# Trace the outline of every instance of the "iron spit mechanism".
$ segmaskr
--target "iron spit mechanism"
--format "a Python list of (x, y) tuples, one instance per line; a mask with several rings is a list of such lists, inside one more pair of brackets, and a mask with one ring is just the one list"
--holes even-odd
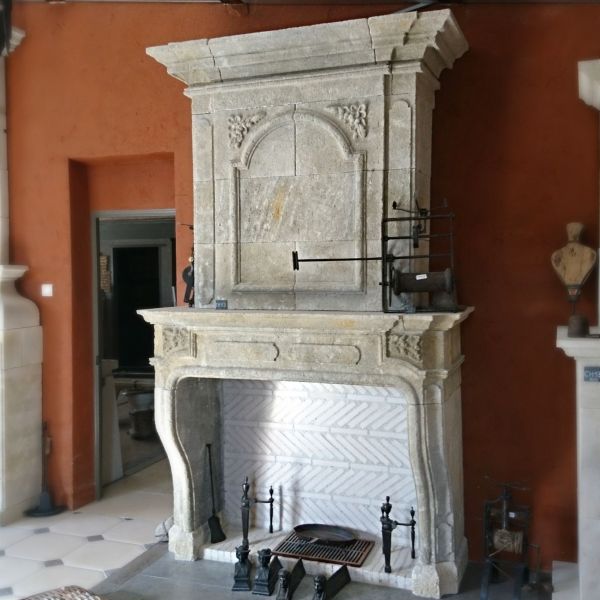
[[(300, 269), (300, 263), (321, 262), (381, 261), (382, 308), (385, 312), (456, 311), (460, 308), (457, 303), (454, 278), (453, 223), (454, 215), (448, 212), (433, 214), (428, 210), (420, 208), (416, 202), (416, 210), (408, 210), (401, 208), (394, 202), (391, 207), (396, 210), (406, 212), (410, 216), (383, 218), (381, 222), (381, 250), (381, 256), (354, 257), (300, 258), (297, 251), (292, 251), (292, 264), (294, 272)], [(437, 271), (419, 270), (430, 259), (436, 259), (445, 266)], [(449, 223), (445, 231), (431, 232), (429, 226), (433, 220)], [(432, 252), (428, 248), (431, 240), (440, 240), (440, 251)], [(429, 303), (425, 305), (418, 305), (424, 294), (429, 294)], [(400, 236), (399, 232), (406, 232)]]

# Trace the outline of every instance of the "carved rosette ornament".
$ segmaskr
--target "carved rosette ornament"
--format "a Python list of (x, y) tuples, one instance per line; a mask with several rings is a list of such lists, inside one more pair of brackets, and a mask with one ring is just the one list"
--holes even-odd
[(403, 334), (401, 335), (390, 335), (388, 339), (388, 355), (393, 358), (406, 359), (414, 363), (420, 364), (422, 361), (422, 339), (420, 335)]
[(250, 116), (246, 116), (239, 114), (231, 116), (228, 119), (229, 143), (231, 148), (240, 148), (241, 145), (245, 137), (251, 128), (253, 126), (263, 119), (265, 115), (264, 111)]
[(351, 128), (353, 139), (366, 138), (368, 133), (368, 104), (364, 102), (345, 105), (335, 105), (330, 107), (336, 114), (338, 118)]
[(178, 353), (189, 353), (190, 349), (190, 334), (189, 330), (178, 328), (164, 328), (162, 335), (162, 356), (166, 356)]

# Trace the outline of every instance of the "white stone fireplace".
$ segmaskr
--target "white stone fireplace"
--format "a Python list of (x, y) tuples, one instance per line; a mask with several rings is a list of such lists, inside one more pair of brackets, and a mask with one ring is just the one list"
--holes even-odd
[[(265, 497), (270, 484), (275, 488), (275, 534), (265, 534), (266, 513), (257, 506), (250, 543), (252, 551), (275, 546), (278, 538), (303, 521), (347, 526), (368, 539), (380, 539), (380, 504), (391, 495), (394, 519), (406, 522), (411, 505), (417, 510), (417, 559), (411, 560), (407, 531), (395, 530), (391, 574), (384, 573), (380, 545), (375, 547), (362, 569), (351, 569), (353, 579), (413, 590), (415, 594), (437, 598), (456, 591), (468, 558), (463, 521), (462, 447), (460, 388), (460, 324), (469, 313), (382, 313), (381, 264), (377, 261), (310, 263), (293, 272), (291, 250), (305, 257), (374, 257), (382, 252), (381, 218), (393, 213), (392, 203), (405, 210), (429, 206), (431, 118), (439, 74), (467, 49), (466, 43), (449, 10), (403, 14), (209, 40), (197, 40), (148, 49), (148, 53), (188, 86), (185, 93), (192, 99), (196, 307), (142, 311), (144, 318), (155, 326), (156, 422), (172, 468), (174, 484), (174, 525), (170, 532), (170, 549), (179, 559), (212, 558), (231, 561), (235, 540), (210, 548), (206, 523), (211, 514), (206, 443), (212, 443), (218, 467), (218, 511), (229, 527), (238, 526), (241, 483), (249, 476), (252, 496)], [(427, 270), (427, 263), (418, 257), (397, 266), (404, 271)], [(412, 253), (410, 245), (400, 241), (394, 251)]]
[[(600, 535), (600, 466), (599, 452), (600, 428), (600, 327), (592, 327), (592, 336), (584, 338), (568, 338), (566, 327), (559, 327), (557, 333), (557, 347), (562, 349), (566, 355), (575, 359), (577, 443), (578, 519), (578, 564), (574, 569), (565, 563), (554, 563), (554, 567), (555, 591), (555, 600), (586, 600), (598, 595), (598, 574)], [(588, 105), (600, 111), (600, 59), (578, 62), (579, 96)], [(600, 301), (597, 306), (600, 312)]]

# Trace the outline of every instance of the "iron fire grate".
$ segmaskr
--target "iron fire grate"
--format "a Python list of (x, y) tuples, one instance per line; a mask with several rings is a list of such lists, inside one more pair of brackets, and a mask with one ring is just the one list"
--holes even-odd
[(357, 539), (345, 545), (334, 545), (311, 542), (299, 537), (295, 532), (291, 532), (272, 552), (276, 555), (291, 558), (300, 558), (312, 561), (316, 561), (350, 566), (355, 567), (361, 567), (374, 544), (372, 541)]

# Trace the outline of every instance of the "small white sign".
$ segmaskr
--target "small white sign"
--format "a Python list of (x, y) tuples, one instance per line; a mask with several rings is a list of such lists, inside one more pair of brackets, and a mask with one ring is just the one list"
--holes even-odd
[(41, 296), (44, 297), (52, 297), (53, 295), (53, 284), (51, 283), (42, 283), (41, 286)]
[(424, 280), (428, 278), (428, 275), (426, 274), (417, 274), (416, 276), (416, 280)]

